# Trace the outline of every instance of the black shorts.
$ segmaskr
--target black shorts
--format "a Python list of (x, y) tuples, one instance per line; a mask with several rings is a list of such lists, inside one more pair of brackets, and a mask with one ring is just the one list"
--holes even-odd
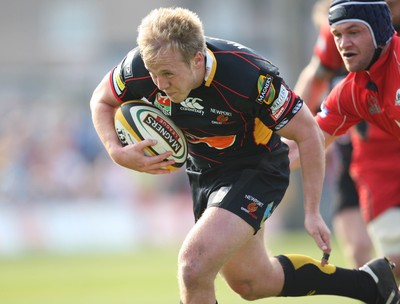
[(337, 148), (339, 158), (341, 162), (341, 168), (337, 178), (337, 185), (338, 191), (337, 198), (335, 203), (334, 214), (336, 214), (345, 209), (350, 208), (359, 208), (359, 199), (357, 190), (349, 171), (351, 162), (352, 152), (352, 146), (351, 142), (344, 142), (344, 143), (336, 141), (335, 143)]
[(282, 200), (288, 186), (290, 173), (287, 152), (287, 148), (285, 145), (279, 150), (262, 157), (254, 157), (241, 158), (227, 164), (215, 166), (210, 168), (195, 166), (189, 158), (186, 173), (187, 171), (192, 191), (194, 215), (196, 221), (198, 220), (206, 208), (212, 206), (223, 208), (235, 214), (241, 218), (254, 228), (255, 233), (259, 230), (264, 221), (269, 217)]

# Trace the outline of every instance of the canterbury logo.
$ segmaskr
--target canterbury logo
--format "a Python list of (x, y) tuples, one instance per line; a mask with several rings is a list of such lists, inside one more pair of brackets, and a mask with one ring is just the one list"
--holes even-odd
[(203, 106), (198, 103), (202, 101), (202, 99), (198, 98), (192, 98), (190, 97), (181, 103), (181, 106), (186, 108), (199, 110), (203, 110), (204, 108)]

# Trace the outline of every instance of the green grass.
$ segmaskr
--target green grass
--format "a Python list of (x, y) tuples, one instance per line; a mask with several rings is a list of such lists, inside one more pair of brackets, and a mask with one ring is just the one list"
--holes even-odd
[[(176, 277), (176, 259), (179, 248), (157, 249), (144, 250), (125, 254), (75, 256), (49, 255), (34, 255), (10, 258), (0, 257), (0, 303), (9, 304), (134, 304), (178, 304), (179, 298)], [(299, 253), (311, 255), (317, 258), (321, 255), (311, 239), (303, 233), (298, 234), (286, 234), (267, 241), (271, 254), (288, 253)], [(341, 303), (360, 303), (356, 301), (343, 298), (323, 296), (296, 298), (274, 298), (255, 301), (254, 303), (305, 303), (309, 304), (316, 303), (332, 304)], [(232, 292), (221, 278), (216, 280), (218, 300), (222, 304), (239, 304), (248, 303)], [(334, 249), (331, 262), (341, 266), (346, 265), (342, 255), (334, 242)]]

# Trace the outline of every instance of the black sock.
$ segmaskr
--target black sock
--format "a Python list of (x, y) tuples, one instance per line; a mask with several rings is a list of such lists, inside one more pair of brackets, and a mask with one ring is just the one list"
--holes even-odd
[(370, 275), (363, 271), (346, 269), (337, 267), (331, 264), (326, 265), (322, 267), (319, 261), (303, 255), (281, 255), (277, 257), (283, 268), (285, 277), (283, 292), (279, 296), (294, 296), (317, 295), (333, 295), (349, 297), (369, 303), (374, 302), (377, 296), (377, 288), (375, 283)]

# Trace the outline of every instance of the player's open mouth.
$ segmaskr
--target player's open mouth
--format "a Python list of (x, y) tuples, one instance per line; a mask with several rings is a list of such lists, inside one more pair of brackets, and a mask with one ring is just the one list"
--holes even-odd
[(348, 58), (350, 58), (356, 55), (355, 53), (347, 52), (345, 53), (343, 53), (343, 57)]

